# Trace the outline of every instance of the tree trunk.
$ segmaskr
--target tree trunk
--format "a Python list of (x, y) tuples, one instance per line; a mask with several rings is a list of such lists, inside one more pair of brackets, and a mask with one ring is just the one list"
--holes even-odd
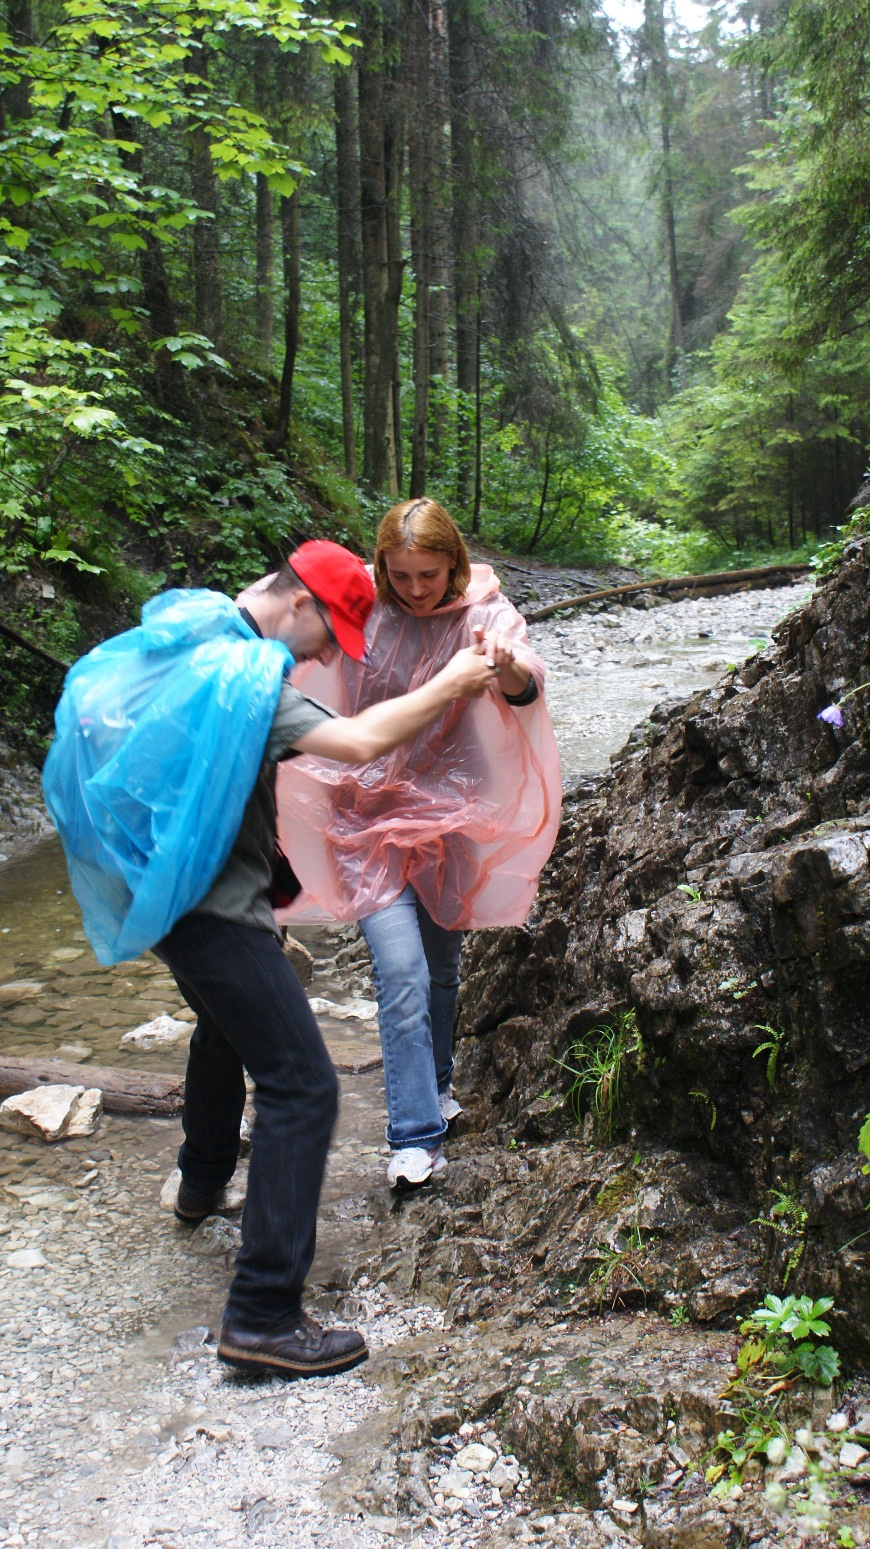
[(430, 80), (431, 88), (429, 125), (430, 151), (428, 201), (429, 219), (429, 308), (430, 376), (435, 382), (437, 396), (434, 405), (430, 404), (429, 427), (430, 457), (434, 472), (439, 472), (446, 445), (448, 422), (446, 395), (450, 362), (449, 346), (450, 244), (449, 159), (449, 66), (445, 15), (442, 0), (433, 0), (430, 10)]
[(473, 40), (468, 0), (452, 0), (449, 12), (449, 54), (452, 181), (453, 194), (452, 221), (454, 256), (454, 295), (456, 335), (457, 431), (457, 504), (466, 512), (472, 506), (474, 483), (474, 405), (477, 377), (477, 361), (479, 289), (476, 231), (475, 149), (471, 107), (474, 75)]
[[(362, 12), (359, 29), (363, 44), (358, 72), (360, 159), (360, 200), (365, 340), (364, 423), (364, 480), (372, 490), (397, 494), (396, 425), (394, 386), (398, 332), (398, 305), (401, 288), (401, 262), (397, 247), (402, 138), (396, 134), (395, 102), (384, 64), (389, 44), (381, 14), (367, 5)], [(396, 49), (395, 35), (388, 40)]]
[[(218, 187), (207, 136), (202, 128), (195, 126), (190, 132), (188, 144), (189, 168), (193, 200), (206, 215), (195, 222), (193, 236), (194, 262), (194, 301), (196, 330), (210, 339), (218, 350), (222, 345), (222, 300)], [(208, 70), (208, 57), (205, 47), (198, 47), (191, 53), (190, 70), (204, 80)]]
[(273, 296), (274, 272), (274, 199), (264, 174), (258, 172), (256, 180), (256, 300), (255, 305), (256, 335), (262, 363), (266, 370), (270, 369), (272, 358), (274, 319)]
[(661, 207), (668, 261), (670, 316), (665, 358), (668, 381), (672, 380), (684, 347), (677, 246), (671, 150), (671, 131), (673, 112), (669, 56), (664, 14), (664, 0), (645, 0), (644, 37), (643, 46), (648, 58), (658, 106), (662, 155), (662, 178)]
[(284, 291), (284, 358), (281, 381), (277, 424), (274, 431), (264, 439), (266, 450), (275, 451), (285, 444), (289, 427), (292, 404), (293, 379), (299, 342), (301, 301), (301, 197), (298, 187), (290, 196), (281, 198), (281, 221)]
[(409, 14), (409, 52), (412, 76), (413, 109), (409, 126), (409, 179), (411, 214), (411, 261), (415, 279), (414, 333), (414, 401), (412, 431), (412, 462), (409, 489), (410, 499), (425, 494), (427, 477), (430, 365), (430, 282), (431, 238), (428, 199), (430, 187), (431, 150), (430, 141), (431, 75), (429, 38), (426, 11), (412, 3)]
[(360, 290), (358, 245), (359, 197), (356, 128), (351, 70), (344, 68), (336, 72), (334, 89), (337, 178), (337, 242), (339, 309), (339, 338), (344, 460), (345, 472), (354, 482), (358, 476), (355, 438), (353, 369), (355, 304)]
[[(0, 132), (7, 131), (11, 122), (28, 118), (30, 114), (30, 79), (23, 74), (18, 81), (8, 83), (0, 93)], [(8, 32), (14, 44), (22, 49), (33, 43), (31, 0), (8, 0), (5, 9)]]
[[(139, 252), (139, 265), (143, 296), (152, 334), (155, 339), (177, 335), (177, 322), (165, 267), (162, 243), (152, 231), (144, 231), (145, 248)], [(190, 422), (196, 417), (188, 387), (185, 372), (166, 349), (157, 352), (155, 359), (155, 374), (160, 402), (165, 409), (178, 418)], [(139, 143), (142, 128), (113, 107), (110, 111), (113, 133), (117, 139)], [(136, 151), (120, 153), (121, 164), (141, 181), (144, 174), (144, 152), (141, 143)]]

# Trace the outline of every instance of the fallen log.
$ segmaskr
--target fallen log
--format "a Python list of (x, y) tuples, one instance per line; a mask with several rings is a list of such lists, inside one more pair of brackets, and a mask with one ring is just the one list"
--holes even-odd
[(808, 571), (808, 565), (791, 564), (666, 578), (652, 581), (630, 583), (582, 593), (525, 613), (526, 623), (542, 621), (563, 610), (575, 608), (591, 601), (610, 599), (646, 591), (665, 592), (673, 591), (686, 594), (713, 595), (743, 588), (784, 585)]
[(16, 645), (25, 649), (36, 656), (65, 673), (70, 669), (70, 663), (53, 655), (43, 647), (28, 639), (11, 626), (0, 620), (0, 633)]
[(139, 1072), (79, 1063), (58, 1059), (13, 1059), (0, 1057), (0, 1099), (45, 1085), (57, 1083), (99, 1088), (103, 1094), (103, 1106), (106, 1112), (131, 1115), (172, 1116), (181, 1112), (184, 1095), (184, 1078), (180, 1075), (152, 1072)]

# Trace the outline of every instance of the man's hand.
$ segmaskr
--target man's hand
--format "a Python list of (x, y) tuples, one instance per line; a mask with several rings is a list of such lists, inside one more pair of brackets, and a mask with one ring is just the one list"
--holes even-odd
[(488, 659), (483, 642), (476, 645), (463, 648), (456, 653), (437, 676), (454, 691), (454, 697), (476, 698), (480, 696), (493, 681), (497, 669), (493, 661)]
[(499, 688), (505, 693), (513, 695), (522, 694), (528, 684), (531, 674), (529, 668), (516, 659), (512, 643), (509, 637), (494, 631), (487, 632), (480, 626), (476, 626), (474, 633), (487, 662), (493, 668)]

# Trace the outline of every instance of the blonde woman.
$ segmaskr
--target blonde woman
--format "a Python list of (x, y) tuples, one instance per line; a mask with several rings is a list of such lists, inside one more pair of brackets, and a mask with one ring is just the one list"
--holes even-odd
[(544, 665), (528, 644), (526, 627), (488, 565), (471, 564), (463, 538), (449, 514), (433, 500), (422, 498), (394, 506), (379, 525), (374, 562), (376, 601), (366, 628), (366, 659), (305, 668), (305, 692), (347, 715), (423, 684), (463, 645), (481, 644), (492, 671), (492, 685), (479, 700), (457, 701), (435, 724), (394, 752), (366, 766), (340, 766), (307, 757), (280, 766), (278, 796), (281, 841), (304, 888), (295, 915), (358, 920), (372, 955), (384, 1064), (391, 1188), (415, 1188), (446, 1169), (442, 1143), (448, 1124), (462, 1111), (452, 1092), (453, 1034), (463, 932), (470, 928), (521, 923), (531, 907), (540, 870), (551, 851), (559, 821), (561, 786), (555, 740), (543, 697)]

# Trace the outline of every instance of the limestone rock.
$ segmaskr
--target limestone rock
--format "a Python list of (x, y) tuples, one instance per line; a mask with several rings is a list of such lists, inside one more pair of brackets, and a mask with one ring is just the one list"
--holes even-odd
[(839, 1463), (842, 1468), (856, 1469), (870, 1457), (870, 1451), (856, 1442), (846, 1442), (839, 1452)]
[(6, 1257), (6, 1262), (11, 1268), (28, 1269), (41, 1268), (46, 1266), (48, 1262), (40, 1249), (20, 1249), (10, 1252)]
[(190, 1026), (188, 1022), (173, 1018), (166, 1015), (161, 1015), (149, 1022), (141, 1025), (122, 1035), (120, 1042), (121, 1047), (132, 1046), (146, 1050), (173, 1044), (190, 1035)]
[(192, 1251), (203, 1256), (218, 1256), (237, 1251), (241, 1244), (241, 1229), (220, 1216), (208, 1216), (195, 1230), (190, 1239), (190, 1247)]
[(102, 1094), (100, 1089), (58, 1084), (48, 1084), (7, 1098), (0, 1106), (0, 1124), (3, 1128), (27, 1135), (37, 1136), (50, 1143), (63, 1139), (91, 1135), (96, 1128), (102, 1113)]
[(474, 1475), (486, 1473), (495, 1461), (497, 1454), (490, 1448), (478, 1443), (472, 1443), (459, 1450), (454, 1460), (454, 1466), (458, 1469), (467, 1471)]
[(284, 941), (284, 950), (302, 985), (310, 983), (313, 977), (314, 969), (314, 960), (312, 955), (306, 947), (292, 936), (288, 934)]
[[(836, 575), (779, 628), (768, 651), (683, 705), (658, 707), (610, 773), (577, 787), (565, 800), (562, 827), (526, 925), (470, 934), (464, 950), (455, 1083), (467, 1093), (465, 1129), (513, 1144), (552, 1139), (573, 1128), (568, 1093), (573, 1048), (594, 1048), (630, 1009), (636, 1034), (598, 1093), (619, 1086), (618, 1112), (605, 1136), (592, 1084), (580, 1097), (598, 1144), (708, 1158), (718, 1167), (708, 1208), (737, 1205), (744, 1226), (765, 1211), (780, 1180), (775, 1158), (792, 1157), (796, 1202), (807, 1212), (808, 1234), (800, 1272), (806, 1283), (829, 1286), (837, 1308), (836, 1346), (860, 1367), (870, 1361), (870, 1259), (861, 1240), (870, 1188), (856, 1157), (856, 1136), (870, 1103), (865, 991), (870, 967), (870, 728), (864, 695), (847, 701), (841, 730), (817, 721), (817, 710), (866, 680), (870, 613), (870, 536), (852, 542)], [(732, 1264), (687, 1267), (682, 1289), (695, 1315), (722, 1320), (784, 1274), (792, 1244), (781, 1235), (769, 1243), (762, 1277), (741, 1250)], [(566, 1241), (558, 1253), (573, 1284), (589, 1276), (582, 1255)], [(558, 1190), (548, 1206), (558, 1215)]]
[(0, 984), (0, 1004), (13, 1005), (25, 1000), (35, 999), (42, 991), (44, 987), (42, 983), (34, 980), (17, 980)]
[(327, 997), (311, 997), (310, 1002), (311, 1008), (315, 1015), (325, 1014), (338, 1020), (358, 1020), (371, 1023), (377, 1020), (377, 1001), (356, 997), (342, 1003), (338, 1003)]

